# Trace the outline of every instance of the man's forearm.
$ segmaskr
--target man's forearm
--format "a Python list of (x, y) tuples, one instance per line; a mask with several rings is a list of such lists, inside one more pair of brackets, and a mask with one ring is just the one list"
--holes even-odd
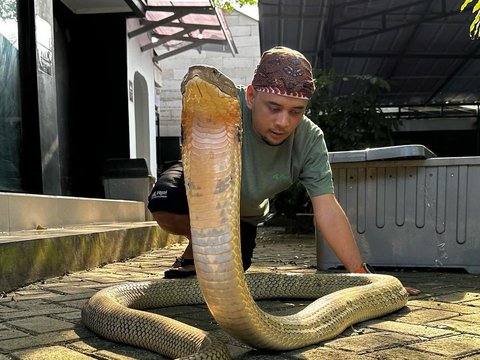
[(312, 204), (314, 208), (314, 213), (316, 224), (325, 239), (336, 255), (348, 271), (354, 272), (361, 268), (363, 262), (358, 248), (352, 232), (350, 224), (343, 210), (333, 195), (323, 195), (321, 196), (312, 198)]

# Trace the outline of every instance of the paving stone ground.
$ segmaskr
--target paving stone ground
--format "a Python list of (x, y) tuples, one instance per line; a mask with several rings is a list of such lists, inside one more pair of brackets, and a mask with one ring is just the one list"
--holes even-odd
[[(406, 307), (393, 314), (354, 325), (336, 338), (307, 348), (281, 353), (274, 353), (254, 350), (230, 337), (219, 328), (204, 305), (164, 308), (154, 312), (180, 320), (212, 332), (227, 343), (234, 359), (277, 360), (298, 359), (456, 359), (480, 360), (480, 276), (457, 272), (421, 271), (397, 271), (388, 273), (398, 277), (405, 285), (418, 288), (423, 291), (419, 296), (411, 297)], [(185, 244), (176, 244), (166, 248), (152, 251), (135, 258), (98, 268), (49, 279), (0, 295), (0, 360), (74, 359), (163, 359), (163, 357), (148, 351), (104, 340), (86, 329), (81, 322), (81, 308), (88, 298), (102, 288), (127, 281), (160, 279), (175, 257), (180, 254)], [(265, 229), (260, 231), (252, 271), (272, 271), (315, 272), (316, 258), (316, 248), (314, 235), (288, 235)], [(261, 307), (274, 314), (291, 313), (305, 307), (305, 301), (285, 301), (275, 300), (259, 302)]]

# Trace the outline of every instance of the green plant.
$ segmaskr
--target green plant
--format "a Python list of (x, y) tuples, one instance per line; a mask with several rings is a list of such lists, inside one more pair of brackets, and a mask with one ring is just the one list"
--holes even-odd
[(9, 19), (16, 19), (16, 10), (17, 12), (16, 5), (16, 1), (14, 0), (3, 0), (1, 1), (0, 2), (0, 19), (6, 20)]
[(226, 11), (228, 12), (232, 11), (235, 7), (231, 4), (236, 4), (241, 7), (245, 5), (255, 5), (257, 4), (257, 0), (234, 0), (230, 1), (220, 0), (211, 0), (211, 3), (216, 7), (221, 8)]
[[(385, 116), (377, 101), (379, 95), (391, 89), (387, 81), (377, 76), (369, 75), (353, 75), (337, 74), (332, 70), (317, 73), (315, 77), (316, 90), (309, 103), (306, 114), (313, 121), (321, 127), (325, 134), (329, 151), (354, 150), (377, 146), (392, 145), (392, 130), (397, 129), (400, 123), (397, 118)], [(349, 86), (354, 81), (357, 90), (345, 96), (332, 96), (332, 90), (341, 86)]]
[[(477, 0), (477, 3), (473, 6), (472, 13), (476, 13), (476, 15), (474, 19), (470, 25), (470, 36), (472, 39), (476, 39), (480, 38), (480, 0)], [(465, 0), (460, 9), (460, 11), (464, 11), (467, 6), (475, 0)]]

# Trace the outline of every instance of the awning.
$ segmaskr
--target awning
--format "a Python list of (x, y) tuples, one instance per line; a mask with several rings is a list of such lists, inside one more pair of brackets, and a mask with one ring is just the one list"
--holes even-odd
[(154, 61), (158, 61), (191, 49), (226, 52), (231, 52), (233, 56), (238, 52), (235, 46), (232, 35), (225, 20), (222, 10), (213, 6), (209, 0), (183, 1), (145, 0), (145, 15), (141, 22), (141, 27), (128, 33), (130, 38), (146, 33), (151, 41), (142, 45), (141, 50), (146, 51), (153, 49), (155, 53)]

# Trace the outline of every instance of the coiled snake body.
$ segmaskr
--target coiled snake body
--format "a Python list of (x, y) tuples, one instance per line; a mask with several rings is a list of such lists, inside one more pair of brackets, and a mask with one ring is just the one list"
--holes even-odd
[[(406, 305), (407, 294), (401, 283), (394, 277), (383, 275), (319, 274), (287, 274), (253, 273), (246, 276), (243, 272), (239, 236), (239, 214), (241, 159), (241, 116), (238, 96), (234, 84), (224, 75), (214, 68), (198, 65), (190, 68), (182, 83), (183, 103), (182, 121), (183, 141), (182, 155), (187, 195), (189, 205), (193, 247), (197, 278), (123, 284), (101, 290), (90, 299), (82, 311), (82, 319), (86, 326), (98, 334), (112, 340), (146, 348), (173, 358), (192, 359), (229, 359), (230, 355), (226, 346), (206, 332), (168, 318), (138, 310), (177, 305), (206, 303), (214, 318), (223, 329), (238, 339), (253, 347), (281, 351), (302, 347), (335, 337), (352, 324), (392, 312)], [(273, 316), (261, 310), (253, 299), (280, 298), (319, 298), (297, 314), (286, 316)]]

